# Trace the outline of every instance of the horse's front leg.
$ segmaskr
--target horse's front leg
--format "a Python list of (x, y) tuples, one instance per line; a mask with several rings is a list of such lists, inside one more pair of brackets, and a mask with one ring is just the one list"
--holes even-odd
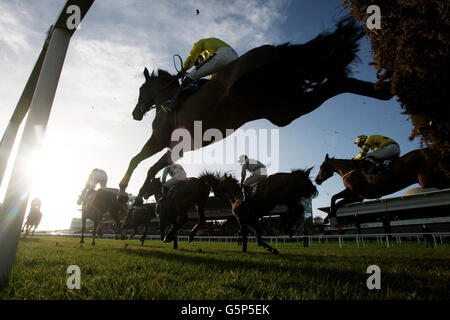
[(139, 164), (139, 163), (148, 158), (161, 151), (165, 147), (152, 135), (138, 154), (131, 159), (129, 166), (124, 176), (119, 184), (120, 190), (121, 192), (125, 192), (130, 180), (132, 174), (136, 168)]
[(134, 201), (133, 206), (139, 206), (142, 204), (144, 195), (145, 196), (149, 196), (148, 194), (146, 195), (147, 191), (147, 188), (150, 182), (161, 169), (172, 163), (171, 158), (171, 152), (167, 151), (152, 167), (148, 170), (146, 179), (143, 184), (139, 192)]
[(141, 237), (140, 241), (141, 239), (141, 243), (142, 247), (144, 245), (144, 241), (145, 241), (149, 226), (148, 224), (145, 224), (144, 231), (144, 235)]
[(178, 245), (177, 236), (175, 235), (173, 242), (173, 249), (178, 249)]
[(169, 232), (165, 237), (164, 242), (170, 242), (176, 238), (178, 230), (186, 223), (188, 222), (188, 219), (187, 212), (182, 210), (178, 210), (179, 213), (178, 213), (176, 221), (172, 226), (170, 231)]
[[(336, 205), (336, 201), (337, 199), (346, 198), (352, 197), (353, 193), (351, 189), (347, 188), (342, 191), (336, 194), (331, 197), (330, 210), (330, 212), (328, 216), (324, 219), (324, 223), (327, 223), (330, 218), (332, 217), (336, 217), (336, 213), (338, 208)], [(339, 207), (342, 206), (341, 204)]]
[(248, 241), (247, 234), (247, 225), (245, 224), (240, 224), (242, 237), (242, 252), (246, 253), (247, 251), (247, 245)]
[(203, 205), (199, 206), (197, 206), (198, 220), (198, 222), (191, 231), (189, 235), (189, 242), (191, 242), (193, 240), (194, 236), (200, 227), (205, 221), (204, 210)]
[(81, 237), (80, 244), (83, 245), (84, 245), (84, 235), (86, 228), (86, 218), (84, 214), (83, 213), (82, 220)]
[(95, 242), (97, 229), (98, 225), (98, 219), (95, 219), (94, 222), (93, 235), (92, 246), (95, 246)]

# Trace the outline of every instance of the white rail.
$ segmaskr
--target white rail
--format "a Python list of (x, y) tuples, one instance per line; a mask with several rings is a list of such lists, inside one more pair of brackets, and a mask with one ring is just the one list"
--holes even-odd
[[(395, 243), (399, 245), (403, 240), (412, 241), (419, 243), (430, 240), (432, 247), (437, 248), (439, 242), (443, 245), (446, 237), (450, 237), (450, 232), (435, 233), (402, 233), (380, 234), (362, 234), (340, 235), (328, 235), (288, 236), (262, 236), (264, 240), (277, 245), (282, 243), (297, 242), (303, 242), (307, 237), (308, 246), (311, 247), (315, 241), (318, 244), (332, 242), (338, 242), (341, 249), (346, 242), (355, 241), (358, 247), (365, 247), (365, 241), (375, 241), (381, 244), (385, 243), (388, 248), (392, 247)], [(193, 241), (208, 242), (222, 242), (226, 243), (231, 242), (237, 242), (240, 237), (236, 236), (196, 236)], [(81, 234), (71, 234), (59, 232), (51, 233), (35, 233), (35, 236), (50, 236), (73, 237), (78, 238)], [(145, 240), (160, 240), (160, 235), (147, 235)], [(114, 239), (116, 234), (105, 234), (96, 238)], [(188, 241), (188, 236), (181, 235), (177, 237), (179, 241)], [(256, 237), (252, 236), (248, 236), (248, 242), (256, 242)], [(139, 239), (141, 235), (137, 235), (132, 239)], [(91, 237), (91, 233), (84, 236), (87, 238)], [(427, 235), (430, 239), (426, 239)]]

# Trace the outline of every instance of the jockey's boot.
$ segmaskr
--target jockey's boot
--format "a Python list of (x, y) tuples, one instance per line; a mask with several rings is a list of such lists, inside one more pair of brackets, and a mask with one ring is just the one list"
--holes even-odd
[(167, 197), (168, 192), (169, 188), (167, 186), (163, 186), (162, 189), (162, 193), (160, 198), (159, 201)]
[(187, 86), (193, 82), (192, 78), (188, 77), (185, 77), (180, 87), (174, 96), (173, 99), (169, 100), (166, 101), (161, 104), (161, 107), (167, 112), (177, 111), (179, 105), (178, 100), (180, 99), (178, 99), (181, 93)]

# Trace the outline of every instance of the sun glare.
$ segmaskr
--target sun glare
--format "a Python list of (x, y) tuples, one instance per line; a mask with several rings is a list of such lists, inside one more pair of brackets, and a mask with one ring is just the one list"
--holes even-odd
[(41, 210), (43, 214), (42, 220), (38, 230), (44, 230), (65, 229), (69, 228), (71, 219), (77, 215), (76, 199), (80, 190), (76, 190), (78, 186), (76, 182), (78, 176), (75, 161), (77, 160), (70, 149), (65, 145), (63, 139), (54, 136), (46, 139), (40, 155), (37, 160), (32, 162), (33, 181), (33, 185), (30, 197), (30, 202), (34, 197), (38, 197), (42, 202)]

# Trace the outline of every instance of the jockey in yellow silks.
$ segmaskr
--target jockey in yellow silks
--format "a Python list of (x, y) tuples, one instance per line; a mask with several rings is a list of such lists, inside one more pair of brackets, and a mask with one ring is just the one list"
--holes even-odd
[[(368, 160), (376, 166), (382, 161), (394, 158), (400, 156), (400, 147), (396, 141), (388, 137), (380, 135), (372, 135), (368, 137), (364, 135), (359, 135), (354, 143), (355, 144), (362, 149), (354, 159), (356, 160), (360, 160), (364, 159)], [(370, 173), (373, 170), (369, 170)]]
[[(217, 38), (204, 38), (195, 43), (184, 63), (181, 71), (177, 75), (178, 78), (185, 76), (180, 88), (173, 99), (167, 101), (162, 104), (162, 107), (167, 110), (175, 111), (178, 106), (177, 99), (181, 91), (189, 85), (198, 81), (203, 77), (211, 75), (211, 80), (219, 70), (234, 60), (238, 58), (238, 54), (234, 51), (232, 47), (223, 41)], [(187, 73), (188, 70), (195, 66), (195, 67), (191, 72)]]

